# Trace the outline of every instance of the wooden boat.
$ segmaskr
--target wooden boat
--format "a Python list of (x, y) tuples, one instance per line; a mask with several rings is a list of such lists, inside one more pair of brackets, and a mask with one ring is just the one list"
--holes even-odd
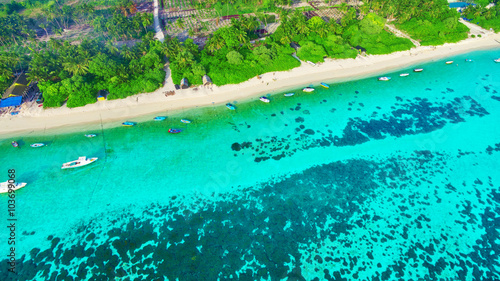
[(381, 81), (388, 81), (392, 78), (390, 77), (379, 77), (378, 80)]
[(423, 68), (417, 68), (412, 71), (416, 72), (422, 72), (423, 70)]
[(499, 63), (500, 63), (500, 58), (496, 59), (495, 58), (494, 62)]
[(98, 136), (95, 134), (85, 134), (84, 136), (88, 138), (92, 138)]
[(85, 156), (81, 156), (83, 157), (80, 157), (76, 160), (64, 163), (63, 164), (61, 168), (62, 169), (74, 168), (84, 166), (90, 164), (94, 162), (99, 159), (97, 157), (91, 158), (86, 158)]
[(444, 63), (449, 64), (453, 64), (454, 61), (447, 61)]
[(35, 148), (45, 146), (45, 144), (43, 143), (34, 143), (30, 145), (31, 147)]
[(19, 146), (18, 142), (14, 141), (11, 142), (11, 143), (13, 147), (19, 147)]
[(263, 102), (268, 103), (270, 102), (269, 98), (265, 97), (266, 96), (262, 96), (258, 99)]
[(400, 77), (404, 77), (409, 76), (409, 73), (402, 73), (401, 72)]
[(323, 82), (319, 84), (324, 88), (329, 89), (329, 85), (325, 83), (324, 84)]
[(19, 182), (10, 183), (7, 181), (8, 182), (4, 182), (0, 183), (0, 193), (5, 193), (9, 192), (9, 188), (11, 190), (17, 190), (27, 185), (27, 183)]
[(122, 124), (123, 126), (128, 127), (135, 126), (136, 124), (135, 122), (131, 122), (127, 121), (128, 122), (123, 122)]
[(294, 95), (294, 93), (287, 93), (283, 95), (286, 97), (290, 97)]
[(191, 123), (192, 121), (188, 119), (181, 119), (181, 122), (184, 123)]
[(168, 130), (169, 133), (176, 134), (182, 132), (182, 130), (180, 129), (174, 129), (172, 128)]
[(226, 107), (231, 110), (235, 110), (236, 109), (235, 106), (230, 103), (228, 103), (227, 102)]
[(311, 87), (305, 87), (304, 89), (303, 87), (303, 92), (313, 92), (315, 89)]
[(162, 121), (166, 119), (168, 117), (162, 116), (157, 116), (152, 119), (155, 121)]

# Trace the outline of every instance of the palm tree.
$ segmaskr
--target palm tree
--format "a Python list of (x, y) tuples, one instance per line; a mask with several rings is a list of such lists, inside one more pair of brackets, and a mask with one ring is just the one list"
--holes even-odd
[(43, 23), (42, 22), (39, 26), (40, 28), (41, 26), (42, 30), (43, 28), (46, 33), (47, 38), (48, 37), (48, 33), (46, 28), (48, 27)]
[(116, 46), (115, 47), (111, 41), (107, 41), (105, 45), (105, 47), (108, 51), (110, 53), (113, 55), (118, 54), (119, 52), (118, 48)]
[(77, 58), (73, 58), (68, 61), (64, 63), (63, 64), (63, 69), (75, 75), (85, 75), (88, 71), (89, 60), (84, 60)]
[(150, 14), (145, 13), (141, 13), (141, 16), (140, 16), (142, 24), (146, 32), (147, 32), (147, 28), (145, 27), (152, 25), (153, 22), (152, 17)]
[(135, 59), (137, 58), (136, 55), (128, 46), (124, 45), (121, 50), (120, 53), (123, 57), (129, 60)]
[(176, 59), (175, 59), (181, 68), (183, 68), (187, 67), (193, 63), (194, 61), (194, 57), (192, 53), (186, 50), (182, 50), (181, 52), (177, 54)]

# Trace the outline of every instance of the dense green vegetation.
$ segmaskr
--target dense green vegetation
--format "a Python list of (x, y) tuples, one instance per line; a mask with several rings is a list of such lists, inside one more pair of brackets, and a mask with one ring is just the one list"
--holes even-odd
[[(106, 4), (115, 3), (112, 7), (97, 7), (98, 1), (87, 3), (78, 2), (66, 6), (63, 1), (31, 0), (17, 3), (12, 2), (0, 6), (0, 25), (5, 28), (0, 29), (0, 89), (4, 90), (12, 83), (15, 73), (29, 70), (28, 75), (30, 79), (39, 81), (39, 87), (44, 94), (44, 107), (56, 107), (66, 102), (69, 107), (76, 107), (95, 102), (98, 90), (108, 90), (110, 99), (121, 98), (141, 92), (153, 91), (161, 86), (164, 78), (162, 44), (152, 40), (153, 35), (150, 31), (153, 18), (151, 14), (137, 13), (134, 2), (130, 0), (99, 1)], [(63, 30), (79, 24), (88, 24), (94, 27), (93, 33), (84, 38), (81, 43), (75, 45), (66, 40), (51, 38), (48, 43), (36, 40), (35, 29), (42, 29), (46, 35), (55, 33), (60, 34)], [(131, 47), (114, 45), (111, 41), (141, 39), (143, 41)], [(31, 13), (37, 9), (38, 14)]]
[(455, 9), (449, 9), (448, 1), (444, 0), (426, 1), (428, 0), (371, 0), (367, 2), (367, 7), (372, 9), (378, 14), (387, 18), (395, 18), (397, 27), (408, 33), (413, 39), (420, 40), (422, 45), (441, 45), (448, 42), (457, 42), (468, 37), (468, 28), (464, 25), (458, 22), (460, 15)]
[(491, 1), (496, 3), (496, 5), (488, 9), (486, 7), (490, 1), (481, 1), (478, 5), (474, 6), (471, 5), (464, 9), (463, 14), (464, 17), (471, 20), (471, 22), (479, 25), (484, 28), (488, 29), (492, 28), (496, 32), (500, 32), (500, 6), (498, 1)]
[(265, 11), (269, 12), (276, 11), (278, 5), (288, 5), (292, 4), (293, 0), (209, 0), (207, 1), (193, 1), (194, 5), (199, 8), (209, 8), (215, 10), (218, 14), (223, 16), (241, 14), (260, 12)]
[(169, 39), (167, 54), (169, 58), (174, 83), (179, 83), (184, 76), (193, 84), (201, 84), (201, 75), (208, 74), (216, 85), (239, 83), (266, 72), (288, 70), (301, 64), (290, 55), (296, 51), (288, 45), (292, 42), (296, 42), (301, 46), (296, 53), (303, 61), (324, 62), (324, 57), (339, 58), (354, 58), (358, 55), (358, 51), (352, 47), (362, 46), (368, 54), (381, 54), (410, 49), (413, 45), (410, 40), (396, 37), (384, 30), (385, 20), (374, 14), (369, 14), (360, 21), (356, 20), (356, 10), (350, 9), (342, 23), (338, 24), (334, 21), (327, 23), (319, 17), (313, 17), (308, 20), (300, 11), (290, 14), (284, 10), (280, 16), (281, 24), (274, 34), (264, 40), (251, 44), (249, 42), (257, 25), (253, 17), (243, 17), (238, 20), (232, 20), (231, 26), (219, 28), (212, 36), (203, 50), (199, 51), (190, 39), (181, 44), (177, 39)]
[(294, 51), (291, 47), (276, 43), (270, 38), (255, 44), (250, 44), (251, 34), (257, 25), (254, 17), (243, 17), (238, 20), (233, 20), (230, 26), (221, 28), (216, 31), (203, 50), (199, 51), (197, 46), (191, 40), (181, 43), (175, 38), (169, 39), (167, 43), (167, 54), (169, 58), (173, 81), (178, 84), (184, 76), (193, 84), (201, 84), (202, 75), (208, 74), (216, 85), (240, 83), (265, 72), (287, 70), (300, 65), (298, 61), (289, 55)]
[[(293, 10), (280, 8), (291, 4), (291, 0), (233, 0), (183, 1), (182, 7), (194, 7), (213, 10), (217, 16), (252, 13), (257, 16), (243, 16), (238, 19), (231, 19), (231, 24), (219, 28), (211, 34), (204, 48), (200, 49), (191, 39), (181, 42), (176, 38), (168, 38), (164, 44), (154, 40), (151, 32), (152, 14), (138, 13), (133, 0), (105, 0), (72, 2), (44, 0), (30, 0), (17, 3), (13, 1), (0, 4), (0, 67), (0, 88), (4, 89), (10, 85), (14, 73), (29, 70), (29, 78), (39, 81), (39, 87), (44, 93), (44, 107), (56, 107), (66, 103), (70, 108), (95, 102), (98, 90), (108, 90), (110, 99), (121, 98), (141, 92), (153, 91), (162, 85), (164, 77), (164, 54), (168, 57), (174, 83), (179, 84), (182, 78), (187, 78), (191, 84), (201, 84), (203, 75), (208, 74), (216, 85), (239, 83), (266, 72), (289, 70), (301, 64), (291, 55), (295, 53), (302, 61), (323, 62), (325, 57), (334, 58), (355, 58), (362, 50), (369, 54), (383, 54), (410, 49), (413, 45), (410, 40), (395, 36), (386, 29), (387, 19), (424, 45), (435, 45), (458, 41), (467, 37), (467, 27), (457, 21), (460, 15), (454, 10), (450, 9), (446, 0), (368, 0), (358, 8), (350, 7), (344, 3), (338, 6), (343, 18), (336, 20), (314, 16), (308, 19), (300, 9)], [(487, 10), (480, 5), (466, 9), (465, 15), (487, 28), (499, 29), (499, 7)], [(76, 40), (76, 45), (64, 39), (51, 39), (47, 42), (39, 42), (35, 29), (47, 35), (58, 34), (74, 26), (85, 24), (92, 27), (88, 34)], [(274, 33), (264, 39), (259, 39), (255, 32), (260, 27), (257, 19), (266, 23), (277, 21), (281, 24)], [(289, 45), (293, 42), (301, 46), (296, 50)], [(272, 11), (280, 16), (264, 13)], [(129, 41), (125, 45), (117, 41)], [(301, 10), (314, 9), (308, 6)]]
[(141, 92), (151, 92), (161, 86), (165, 76), (163, 66), (162, 43), (152, 40), (152, 33), (143, 38), (142, 42), (131, 48), (125, 46), (120, 50), (110, 44), (106, 45), (98, 40), (83, 41), (80, 45), (71, 45), (66, 41), (52, 40), (34, 53), (30, 65), (29, 78), (39, 80), (39, 88), (44, 94), (44, 107), (58, 107), (67, 101), (67, 107), (76, 107), (95, 102), (98, 90), (108, 90), (110, 99), (123, 98)]

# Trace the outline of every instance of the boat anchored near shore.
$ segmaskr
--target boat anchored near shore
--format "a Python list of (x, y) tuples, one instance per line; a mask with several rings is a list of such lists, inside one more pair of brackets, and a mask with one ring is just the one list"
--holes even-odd
[(305, 87), (304, 89), (303, 87), (303, 92), (313, 92), (315, 89), (311, 87)]
[(412, 71), (416, 72), (422, 72), (423, 70), (423, 68), (417, 68)]
[(381, 81), (388, 81), (392, 78), (390, 77), (379, 77), (378, 80)]
[[(17, 190), (27, 185), (27, 183), (20, 182), (10, 183), (8, 181), (0, 183), (0, 193), (5, 193), (9, 192), (9, 189), (12, 190)], [(9, 187), (10, 184), (10, 188)]]
[(62, 169), (74, 168), (84, 166), (90, 164), (94, 162), (99, 159), (97, 157), (89, 158), (86, 157), (86, 156), (82, 156), (75, 160), (64, 163), (63, 164), (61, 168)]
[(329, 89), (330, 86), (327, 84), (322, 82), (322, 83), (319, 84), (324, 88)]
[(157, 116), (152, 119), (155, 121), (164, 121), (166, 118), (166, 116)]
[(261, 101), (266, 103), (270, 103), (270, 102), (269, 98), (265, 97), (266, 96), (262, 96), (258, 99)]
[(228, 103), (227, 102), (226, 107), (231, 110), (235, 110), (236, 109), (235, 106), (230, 103)]
[(30, 145), (31, 147), (35, 148), (45, 146), (45, 144), (43, 143), (34, 143)]
[(127, 122), (123, 122), (122, 125), (122, 126), (129, 127), (135, 126), (137, 124), (134, 122), (125, 121)]

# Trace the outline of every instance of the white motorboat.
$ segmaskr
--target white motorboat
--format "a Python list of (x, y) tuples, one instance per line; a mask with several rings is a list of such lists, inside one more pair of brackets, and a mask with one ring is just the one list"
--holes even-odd
[(449, 64), (453, 64), (454, 61), (447, 61), (444, 63)]
[(423, 68), (418, 68), (414, 69), (414, 72), (422, 72), (423, 70)]
[[(0, 193), (7, 193), (9, 190), (9, 181), (0, 183)], [(25, 186), (26, 186), (27, 183), (17, 182), (16, 183), (12, 183), (13, 187), (10, 189), (14, 190), (17, 190)]]
[(409, 73), (401, 73), (400, 76), (403, 77), (409, 76)]
[(267, 97), (263, 96), (262, 96), (258, 99), (261, 100), (262, 102), (269, 103), (270, 101)]
[(283, 95), (286, 97), (290, 97), (294, 95), (294, 93), (287, 93)]
[(74, 168), (84, 166), (96, 161), (99, 158), (95, 157), (91, 158), (86, 158), (85, 156), (81, 156), (83, 157), (80, 157), (76, 160), (68, 162), (63, 164), (61, 168), (62, 169)]
[(500, 63), (500, 58), (493, 60), (497, 63)]
[(378, 80), (381, 81), (388, 81), (392, 78), (390, 77), (379, 77)]
[(45, 146), (45, 144), (43, 143), (34, 143), (30, 145), (30, 146), (35, 148)]
[(313, 92), (315, 89), (311, 87), (305, 87), (304, 89), (303, 87), (303, 92)]
[(98, 136), (95, 134), (85, 134), (84, 136), (88, 138), (92, 138)]

